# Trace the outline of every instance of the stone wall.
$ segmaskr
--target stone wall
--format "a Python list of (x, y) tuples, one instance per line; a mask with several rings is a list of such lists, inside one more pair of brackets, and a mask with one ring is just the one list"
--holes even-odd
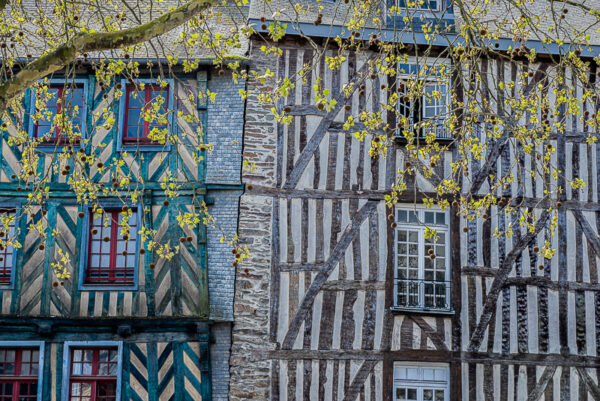
[[(240, 238), (249, 248), (251, 257), (238, 267), (236, 275), (236, 286), (232, 340), (230, 400), (270, 400), (270, 382), (271, 362), (262, 357), (260, 352), (270, 348), (269, 328), (270, 280), (271, 262), (272, 200), (267, 197), (252, 195), (257, 186), (274, 187), (276, 182), (275, 169), (277, 144), (276, 140), (275, 121), (269, 109), (260, 106), (257, 99), (259, 93), (269, 90), (271, 84), (268, 80), (265, 84), (251, 81), (247, 85), (251, 93), (247, 99), (246, 121), (244, 132), (244, 157), (254, 169), (243, 170), (243, 181), (246, 186), (246, 191), (240, 201), (239, 232)], [(276, 69), (276, 60), (253, 54), (251, 68), (261, 73), (268, 68), (272, 71)]]

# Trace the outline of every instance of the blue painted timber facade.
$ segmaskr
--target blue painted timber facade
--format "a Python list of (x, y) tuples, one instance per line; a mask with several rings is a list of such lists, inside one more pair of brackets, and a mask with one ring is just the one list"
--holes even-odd
[[(201, 224), (192, 229), (179, 227), (177, 218), (185, 213), (200, 212), (204, 203), (228, 236), (237, 230), (238, 199), (240, 195), (241, 145), (244, 107), (237, 94), (244, 84), (234, 84), (228, 75), (220, 76), (208, 68), (195, 73), (178, 75), (168, 81), (169, 130), (175, 130), (180, 142), (170, 145), (123, 144), (124, 104), (114, 93), (129, 82), (99, 85), (92, 71), (80, 69), (74, 82), (84, 89), (85, 107), (82, 130), (90, 140), (75, 146), (73, 157), (57, 162), (50, 146), (38, 149), (37, 171), (51, 176), (49, 198), (42, 208), (38, 207), (17, 216), (14, 227), (22, 247), (12, 250), (11, 278), (0, 283), (0, 350), (39, 349), (38, 400), (95, 400), (106, 386), (100, 382), (92, 385), (97, 394), (86, 398), (71, 387), (77, 375), (77, 359), (89, 349), (118, 355), (109, 373), (115, 378), (105, 399), (146, 401), (227, 399), (228, 389), (228, 364), (233, 306), (234, 271), (232, 249), (221, 242), (221, 230)], [(154, 242), (180, 247), (170, 260), (160, 258), (143, 243), (140, 235), (132, 235), (133, 247), (125, 250), (132, 258), (125, 282), (88, 283), (91, 246), (90, 205), (80, 201), (68, 184), (69, 174), (80, 174), (81, 163), (74, 163), (74, 157), (93, 158), (83, 172), (93, 180), (112, 187), (115, 180), (137, 190), (137, 200), (128, 206), (135, 211), (135, 226), (154, 230)], [(15, 177), (21, 171), (23, 146), (11, 145), (7, 139), (19, 129), (32, 135), (35, 125), (28, 116), (35, 106), (34, 93), (27, 93), (24, 100), (24, 112), (15, 114), (2, 133), (0, 167), (0, 207), (19, 210), (27, 201), (24, 182)], [(57, 276), (52, 266), (61, 258), (61, 253), (67, 257), (68, 280)], [(177, 197), (167, 198), (161, 184), (166, 180), (180, 185)], [(208, 90), (217, 94), (214, 102), (189, 100)], [(114, 195), (99, 199), (106, 209), (123, 203)], [(38, 223), (43, 227), (42, 234), (27, 228)], [(64, 77), (56, 76), (56, 82), (65, 82)], [(212, 151), (202, 142), (214, 144)], [(142, 82), (152, 84), (147, 76)]]

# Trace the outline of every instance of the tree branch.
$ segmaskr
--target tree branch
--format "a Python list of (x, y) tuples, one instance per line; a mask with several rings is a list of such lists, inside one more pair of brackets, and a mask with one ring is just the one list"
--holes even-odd
[[(75, 60), (78, 55), (85, 53), (119, 48), (147, 41), (157, 37), (183, 24), (200, 13), (204, 9), (212, 5), (212, 0), (192, 0), (187, 3), (157, 18), (142, 25), (114, 32), (100, 33), (81, 33), (49, 53), (30, 63), (6, 82), (0, 86), (0, 115), (3, 113), (10, 101), (32, 85), (36, 81), (50, 74), (63, 68), (71, 62)], [(0, 6), (5, 0), (0, 0)]]

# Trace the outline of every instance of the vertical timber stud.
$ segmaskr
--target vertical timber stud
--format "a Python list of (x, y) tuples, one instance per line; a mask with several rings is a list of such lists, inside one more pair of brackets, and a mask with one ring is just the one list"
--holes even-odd
[[(197, 72), (197, 85), (198, 89), (197, 102), (197, 108), (198, 118), (202, 114), (201, 123), (202, 134), (200, 143), (206, 143), (208, 112), (207, 107), (208, 101), (207, 96), (207, 90), (208, 72), (205, 70)], [(201, 152), (197, 149), (197, 154), (202, 157), (198, 165), (198, 180), (201, 182), (205, 182), (206, 168), (206, 151)]]
[(147, 343), (147, 360), (148, 382), (148, 401), (158, 401), (158, 366), (157, 343), (153, 341)]
[(47, 244), (44, 253), (43, 278), (40, 305), (40, 311), (41, 315), (46, 315), (50, 313), (50, 309), (51, 297), (50, 297), (52, 282), (50, 274), (51, 267), (51, 263), (54, 257), (55, 249), (54, 250), (55, 240), (52, 234), (53, 229), (57, 224), (57, 213), (58, 203), (50, 201), (48, 202), (47, 225), (46, 229), (47, 241), (46, 239)]
[[(75, 230), (76, 234), (76, 244), (73, 265), (73, 277), (71, 278), (72, 288), (71, 316), (78, 316), (80, 308), (80, 300), (79, 275), (83, 272), (80, 272), (80, 258), (82, 257), (81, 253), (84, 248), (87, 244), (82, 243), (84, 235), (83, 230), (84, 225), (83, 219), (76, 218), (77, 225)], [(83, 212), (87, 219), (87, 214), (85, 214), (84, 206), (80, 208), (79, 212)]]
[[(147, 311), (148, 316), (155, 316), (156, 312), (155, 307), (155, 293), (154, 272), (150, 267), (153, 261), (153, 252), (147, 250), (144, 255), (145, 293), (146, 291)], [(142, 212), (144, 226), (150, 229), (153, 229), (153, 222), (154, 218), (152, 209), (153, 203), (153, 198), (152, 191), (148, 190), (144, 192), (142, 208), (148, 208), (148, 213), (144, 209)], [(139, 301), (133, 303), (133, 315), (137, 314), (135, 308), (139, 308)], [(136, 293), (136, 297), (139, 297), (139, 289)], [(140, 247), (142, 247), (146, 244), (141, 244)]]
[(44, 347), (44, 352), (43, 365), (38, 368), (43, 370), (43, 378), (44, 376), (42, 391), (42, 398), (45, 400), (52, 400), (51, 390), (52, 391), (51, 375), (51, 371), (52, 367), (51, 364), (53, 359), (51, 354), (52, 350), (51, 342), (44, 342), (42, 346)]
[[(21, 272), (24, 264), (26, 248), (23, 246), (17, 250), (17, 261), (15, 265), (15, 270), (13, 273), (13, 291), (11, 299), (11, 314), (16, 315), (20, 304), (20, 294), (22, 294), (21, 286), (22, 276)], [(27, 222), (28, 216), (24, 213), (18, 221), (19, 233), (27, 233)], [(41, 219), (41, 210), (31, 219)], [(25, 237), (24, 236), (18, 239), (25, 243)], [(33, 245), (34, 253), (37, 248), (37, 244)], [(32, 225), (36, 222), (32, 221)]]
[(209, 327), (206, 323), (200, 323), (197, 327), (200, 354), (199, 363), (199, 367), (201, 375), (201, 386), (200, 393), (203, 401), (210, 401), (212, 397), (211, 375), (210, 368), (210, 361), (209, 342), (210, 338)]
[[(461, 247), (460, 218), (457, 214), (459, 209), (452, 205), (450, 210), (451, 272), (451, 291), (452, 307), (454, 311), (454, 315), (452, 319), (452, 334), (451, 355), (459, 355), (462, 347), (461, 342), (462, 337), (460, 315), (461, 317), (461, 299), (462, 295), (461, 286)], [(453, 357), (450, 363), (450, 387), (451, 401), (460, 401), (462, 398), (462, 379), (461, 364), (460, 360)]]
[(186, 393), (184, 383), (185, 368), (183, 354), (183, 345), (185, 344), (180, 341), (174, 341), (172, 344), (173, 361), (174, 379), (174, 394), (170, 400), (175, 401), (185, 401), (185, 397)]
[[(209, 318), (209, 300), (208, 277), (207, 255), (206, 246), (206, 224), (199, 224), (197, 227), (197, 259), (199, 275), (199, 280), (198, 287), (200, 300), (198, 300), (199, 304), (199, 313), (201, 318)], [(197, 196), (200, 202), (205, 202), (205, 196), (199, 193)]]
[[(387, 251), (386, 275), (385, 298), (385, 311), (384, 316), (388, 316), (392, 321), (390, 327), (393, 331), (393, 325), (394, 315), (389, 312), (393, 304), (394, 282), (394, 248), (394, 230), (391, 225), (392, 221), (388, 220), (386, 215)], [(385, 349), (383, 349), (384, 354), (383, 363), (383, 387), (382, 389), (384, 401), (391, 401), (393, 394), (393, 359), (391, 355), (391, 341), (389, 341)], [(395, 217), (395, 212), (394, 207), (389, 208), (389, 213)], [(387, 326), (384, 321), (384, 331)], [(391, 337), (392, 333), (387, 334)]]

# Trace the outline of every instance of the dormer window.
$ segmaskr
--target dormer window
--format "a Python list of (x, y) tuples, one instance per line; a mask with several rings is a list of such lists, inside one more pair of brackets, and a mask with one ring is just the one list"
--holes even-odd
[(447, 32), (454, 31), (454, 16), (451, 3), (446, 0), (386, 0), (386, 17), (387, 25), (396, 29), (406, 27), (410, 28), (413, 32), (423, 32), (423, 26), (434, 26), (439, 29)]
[(441, 7), (440, 6), (441, 0), (397, 0), (397, 7), (402, 8), (413, 10), (426, 11), (431, 11), (435, 12), (440, 11)]

